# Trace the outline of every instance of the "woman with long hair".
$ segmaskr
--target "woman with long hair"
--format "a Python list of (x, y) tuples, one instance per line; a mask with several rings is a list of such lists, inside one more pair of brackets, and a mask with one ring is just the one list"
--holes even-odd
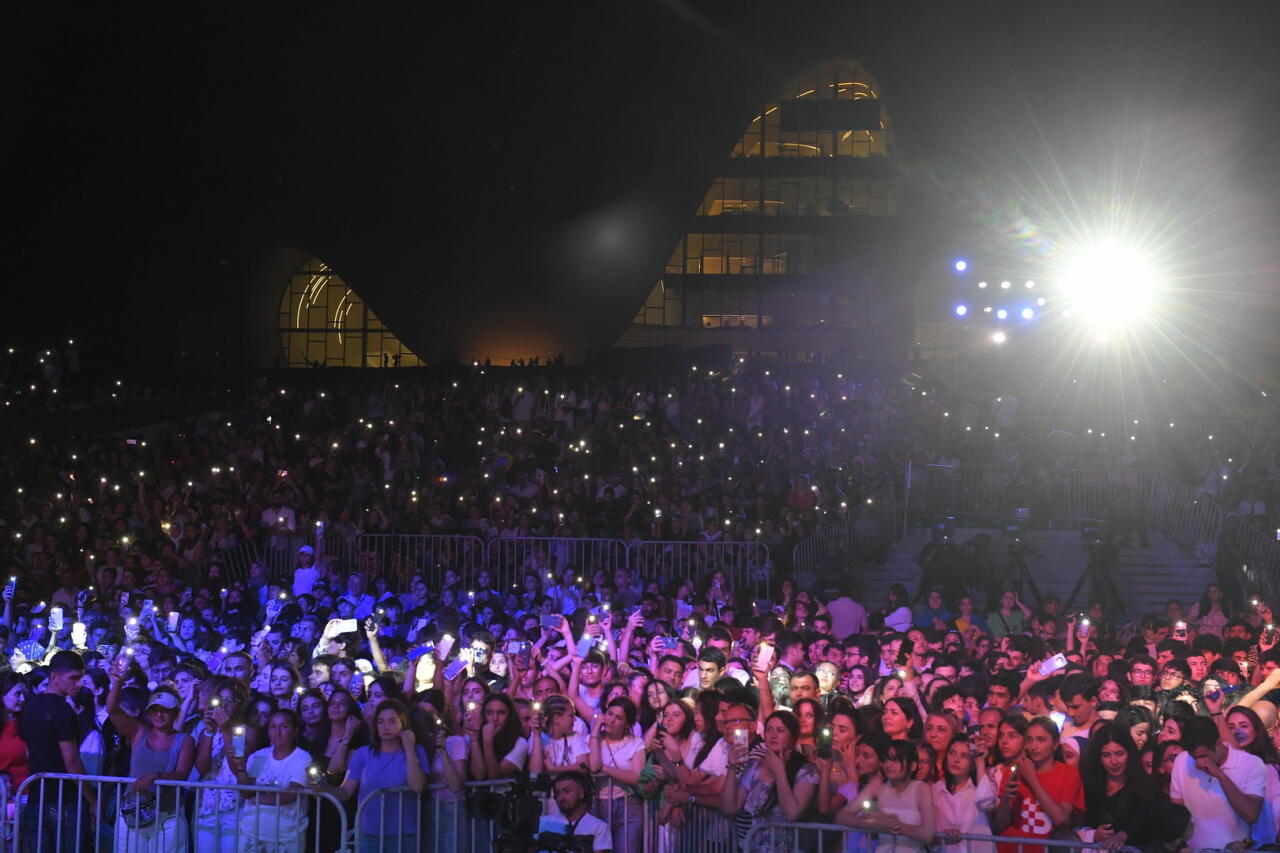
[(1117, 715), (1114, 722), (1126, 724), (1130, 736), (1139, 752), (1145, 750), (1152, 739), (1152, 735), (1155, 728), (1155, 717), (1149, 710), (1142, 706), (1134, 705), (1127, 705)]
[(431, 751), (428, 783), (432, 790), (432, 831), (437, 843), (437, 849), (444, 851), (464, 851), (469, 849), (468, 822), (465, 810), (465, 783), (467, 779), (467, 742), (459, 727), (447, 711), (440, 717), (429, 711), (436, 747)]
[(516, 708), (510, 697), (502, 693), (490, 693), (481, 704), (481, 718), (479, 736), (473, 737), (469, 749), (469, 774), (472, 781), (506, 779), (511, 777), (518, 771), (524, 769), (529, 750), (529, 742), (522, 737), (522, 728)]
[(1187, 622), (1195, 627), (1197, 634), (1210, 634), (1221, 637), (1232, 616), (1230, 605), (1224, 596), (1222, 587), (1216, 581), (1207, 584), (1198, 603), (1193, 606), (1187, 617)]
[(1079, 769), (1084, 787), (1086, 806), (1084, 825), (1094, 829), (1093, 840), (1105, 844), (1108, 850), (1115, 851), (1122, 846), (1143, 847), (1152, 839), (1153, 831), (1149, 818), (1155, 798), (1149, 778), (1143, 770), (1141, 752), (1130, 735), (1128, 723), (1111, 722), (1103, 725), (1090, 736), (1080, 762)]
[[(1016, 761), (1000, 767), (999, 796), (993, 825), (998, 835), (1014, 838), (1047, 838), (1056, 831), (1070, 827), (1076, 814), (1083, 813), (1085, 806), (1082, 782), (1078, 771), (1061, 760), (1058, 727), (1049, 717), (1036, 717), (1026, 724), (1023, 755)], [(1012, 853), (1018, 846), (1014, 844), (1000, 844), (1000, 853)]]
[(1230, 738), (1227, 743), (1262, 760), (1267, 777), (1261, 812), (1252, 827), (1250, 837), (1260, 844), (1270, 844), (1277, 840), (1277, 816), (1280, 812), (1280, 755), (1259, 716), (1252, 708), (1236, 705), (1228, 711), (1225, 718), (1225, 726)]
[[(407, 706), (395, 700), (385, 700), (376, 710), (369, 745), (356, 750), (341, 786), (323, 786), (345, 803), (359, 792), (361, 820), (356, 828), (359, 853), (415, 853), (419, 848), (419, 811), (418, 796), (426, 789), (427, 779), (425, 771), (430, 765), (426, 750), (417, 742), (409, 723)], [(386, 789), (405, 787), (412, 792), (381, 793)], [(368, 802), (378, 796), (377, 803)]]
[(913, 625), (913, 616), (910, 606), (910, 598), (905, 587), (898, 582), (890, 585), (886, 593), (886, 601), (880, 612), (884, 618), (884, 624), (886, 628), (900, 632), (905, 631)]
[[(800, 725), (794, 714), (786, 710), (776, 710), (766, 718), (764, 729), (764, 750), (760, 757), (748, 761), (745, 746), (737, 743), (730, 749), (729, 760), (732, 765), (745, 767), (740, 776), (733, 772), (726, 773), (721, 795), (721, 808), (725, 814), (734, 815), (744, 811), (752, 817), (752, 824), (802, 820), (815, 799), (819, 779), (817, 770), (796, 747), (800, 734)], [(791, 832), (765, 836), (755, 851), (790, 850)]]
[(891, 851), (898, 849), (925, 850), (936, 836), (936, 824), (933, 795), (929, 785), (914, 778), (917, 767), (916, 744), (909, 741), (892, 740), (881, 746), (880, 760), (881, 772), (859, 794), (858, 800), (846, 806), (835, 818), (838, 823), (866, 831), (881, 833), (876, 850)]
[(668, 703), (654, 724), (645, 734), (646, 748), (650, 750), (661, 750), (669, 755), (673, 761), (683, 760), (685, 754), (688, 750), (689, 741), (695, 730), (694, 710), (687, 700), (676, 699)]
[(894, 740), (917, 740), (923, 735), (923, 724), (918, 706), (913, 699), (903, 696), (895, 696), (885, 702), (881, 723), (884, 733)]
[(981, 745), (973, 742), (965, 735), (955, 734), (948, 743), (944, 753), (942, 778), (933, 784), (933, 791), (938, 834), (947, 853), (994, 853), (994, 845), (989, 842), (961, 842), (958, 836), (962, 834), (991, 835), (990, 816), (996, 806), (996, 791), (988, 778), (979, 772), (976, 751), (981, 750)]
[(800, 724), (800, 734), (797, 745), (799, 749), (803, 752), (808, 760), (813, 761), (818, 730), (825, 724), (825, 711), (817, 700), (809, 698), (803, 698), (795, 701), (793, 710)]
[(955, 736), (961, 733), (961, 725), (959, 720), (954, 714), (944, 711), (931, 713), (926, 717), (923, 728), (923, 739), (934, 751), (937, 756), (935, 780), (943, 778), (946, 756), (949, 746)]
[[(247, 757), (233, 753), (228, 759), (240, 785), (287, 788), (301, 788), (309, 784), (310, 755), (297, 744), (299, 726), (296, 714), (290, 709), (278, 709), (272, 713), (268, 723), (268, 746), (254, 752)], [(282, 792), (278, 794), (253, 793), (244, 795), (240, 827), (242, 850), (269, 849), (278, 853), (302, 853), (309, 822), (306, 800), (300, 799), (296, 792)]]
[(1151, 779), (1155, 788), (1161, 796), (1168, 798), (1170, 789), (1172, 772), (1176, 757), (1184, 751), (1180, 743), (1176, 741), (1163, 741), (1155, 744), (1152, 753)]
[(676, 693), (666, 682), (650, 677), (643, 688), (643, 701), (638, 703), (639, 713), (639, 721), (642, 731), (649, 732), (655, 725), (661, 713), (669, 703), (676, 699)]
[[(261, 742), (259, 730), (248, 723), (247, 712), (248, 689), (241, 680), (224, 676), (214, 676), (205, 683), (200, 696), (203, 715), (196, 732), (195, 767), (199, 774), (199, 781), (232, 786), (236, 784), (235, 773), (228, 760), (234, 744), (238, 743), (237, 729), (243, 737), (246, 755), (259, 748)], [(237, 847), (239, 798), (233, 788), (216, 789), (204, 788), (197, 795), (196, 837), (195, 850), (219, 853), (234, 853)]]
[(860, 733), (857, 712), (844, 700), (833, 703), (825, 726), (831, 730), (832, 754), (829, 758), (817, 757), (814, 762), (819, 772), (819, 780), (817, 808), (820, 816), (828, 820), (841, 810), (846, 803), (856, 797), (859, 788), (855, 757)]
[(349, 759), (356, 749), (367, 744), (370, 732), (361, 719), (358, 705), (354, 697), (344, 688), (335, 687), (329, 697), (327, 711), (329, 733), (323, 749), (324, 761), (317, 755), (316, 759), (323, 767), (328, 783), (335, 784), (345, 777)]
[(328, 703), (323, 691), (313, 688), (302, 693), (298, 701), (299, 743), (311, 755), (313, 763), (327, 766), (327, 761), (322, 762), (318, 759), (326, 758), (323, 750), (328, 740), (331, 725), (327, 715)]
[(0, 674), (0, 773), (8, 774), (12, 791), (15, 793), (28, 776), (30, 767), (26, 742), (19, 736), (18, 727), (22, 711), (30, 691), (24, 676), (13, 670), (8, 670)]
[(632, 733), (637, 714), (634, 704), (626, 697), (614, 699), (594, 720), (588, 742), (590, 750), (588, 762), (592, 774), (604, 773), (609, 779), (597, 791), (602, 818), (610, 824), (614, 850), (639, 850), (642, 836), (642, 806), (639, 798), (634, 792), (645, 764), (644, 740)]

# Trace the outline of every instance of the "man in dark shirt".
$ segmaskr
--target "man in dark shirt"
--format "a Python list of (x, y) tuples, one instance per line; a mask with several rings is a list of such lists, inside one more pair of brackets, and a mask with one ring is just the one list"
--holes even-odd
[[(81, 774), (85, 772), (79, 752), (79, 728), (75, 713), (67, 698), (77, 690), (84, 673), (84, 666), (79, 654), (66, 650), (55, 653), (49, 665), (47, 692), (32, 696), (26, 703), (20, 723), (19, 734), (28, 747), (30, 773), (62, 773)], [(90, 820), (95, 811), (93, 793), (90, 786), (52, 782), (36, 782), (29, 787), (27, 804), (22, 813), (24, 850), (34, 852), (83, 850), (91, 837)], [(76, 802), (81, 796), (87, 808), (76, 809)]]

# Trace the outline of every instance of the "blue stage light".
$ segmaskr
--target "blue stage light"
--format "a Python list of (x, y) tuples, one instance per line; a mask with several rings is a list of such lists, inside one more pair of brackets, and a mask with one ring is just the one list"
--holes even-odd
[(968, 266), (966, 260), (962, 259), (957, 259), (954, 263), (954, 269), (958, 272), (965, 272)]
[(963, 304), (960, 304), (955, 307), (954, 311), (957, 316), (962, 317), (966, 316), (968, 312), (967, 306)]
[(996, 311), (996, 315), (998, 319), (1003, 320), (1007, 318), (1008, 314), (1006, 309), (1001, 308)]
[(1024, 320), (1029, 320), (1033, 318), (1035, 313), (1033, 309), (1028, 307), (1021, 310), (1021, 315)]

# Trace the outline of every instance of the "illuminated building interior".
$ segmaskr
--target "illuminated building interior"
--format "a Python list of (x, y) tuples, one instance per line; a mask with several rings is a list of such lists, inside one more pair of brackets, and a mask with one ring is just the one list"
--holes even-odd
[[(859, 329), (872, 322), (874, 295), (868, 288), (870, 274), (858, 264), (859, 247), (884, 232), (880, 224), (897, 214), (899, 186), (892, 167), (893, 132), (875, 80), (856, 62), (832, 59), (794, 78), (776, 101), (765, 105), (730, 151), (665, 266), (664, 270), (618, 345), (623, 346), (666, 344), (695, 345), (723, 341), (742, 349), (768, 351), (773, 344), (723, 330), (776, 330)], [(706, 330), (722, 330), (719, 338)]]
[(424, 363), (396, 337), (348, 285), (324, 262), (312, 257), (293, 272), (282, 292), (279, 311), (279, 329), (282, 363), (289, 367), (325, 366), (330, 367), (419, 367)]

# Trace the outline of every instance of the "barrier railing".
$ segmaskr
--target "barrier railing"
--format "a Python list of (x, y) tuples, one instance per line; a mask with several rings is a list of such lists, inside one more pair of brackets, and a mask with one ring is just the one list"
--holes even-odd
[(656, 580), (664, 584), (670, 581), (704, 579), (717, 569), (724, 572), (731, 591), (748, 590), (755, 597), (768, 597), (773, 564), (768, 547), (759, 541), (647, 541), (631, 543), (627, 548), (626, 560), (628, 568), (637, 573), (642, 581)]
[(820, 525), (809, 535), (796, 544), (792, 554), (792, 564), (796, 573), (820, 574), (825, 565), (837, 565), (842, 570), (848, 570), (868, 561), (882, 561), (878, 554), (897, 539), (900, 527), (896, 489), (892, 483), (884, 483), (857, 501), (851, 512), (844, 516)]
[[(515, 780), (509, 779), (468, 783), (461, 792), (452, 792), (446, 786), (434, 785), (420, 798), (405, 787), (381, 789), (360, 801), (355, 819), (357, 849), (386, 853), (400, 853), (411, 850), (486, 851), (500, 847), (495, 840), (514, 831), (508, 819), (516, 817), (533, 824), (530, 828), (536, 834), (538, 819), (546, 816), (554, 825), (555, 809), (550, 793), (535, 794), (540, 807), (536, 815), (519, 807), (512, 808), (504, 798)], [(614, 850), (654, 853), (659, 850), (660, 829), (654, 819), (653, 804), (644, 801), (606, 775), (595, 778), (595, 794), (587, 810), (609, 826)], [(413, 832), (391, 831), (409, 827)]]
[(963, 833), (949, 833), (927, 843), (901, 835), (868, 832), (843, 825), (793, 822), (752, 822), (741, 848), (746, 851), (804, 851), (808, 853), (840, 853), (847, 850), (886, 851), (919, 851), (931, 848), (949, 853), (994, 853), (997, 844), (1003, 850), (1014, 850), (1018, 853), (1039, 853), (1044, 850), (1063, 851), (1098, 850), (1107, 849), (1100, 843), (1044, 838), (1030, 838)]
[(339, 560), (346, 569), (358, 569), (369, 575), (386, 577), (396, 583), (405, 584), (414, 574), (420, 574), (429, 587), (438, 589), (443, 585), (445, 569), (452, 569), (462, 574), (472, 573), (484, 564), (486, 544), (479, 537), (468, 535), (421, 535), (365, 534), (350, 540), (325, 538), (322, 546), (326, 556)]
[[(40, 773), (27, 778), (17, 792), (14, 849), (63, 853), (107, 852), (126, 853), (170, 853), (176, 849), (218, 853), (265, 849), (295, 853), (329, 853), (346, 847), (347, 813), (336, 797), (326, 792), (284, 784), (247, 786), (205, 782), (156, 781), (147, 790), (133, 791), (134, 778)], [(206, 796), (213, 798), (213, 806), (206, 808)]]
[(222, 569), (222, 577), (230, 581), (238, 580), (242, 581), (248, 578), (250, 565), (259, 559), (259, 553), (255, 542), (251, 540), (245, 540), (232, 547), (221, 550), (207, 558), (202, 569), (206, 571), (209, 565), (218, 564)]
[(567, 570), (586, 577), (601, 569), (611, 574), (614, 570), (627, 565), (627, 547), (621, 540), (609, 539), (538, 537), (495, 538), (488, 543), (484, 564), (494, 575), (494, 586), (499, 589), (509, 589), (521, 581), (526, 573), (534, 573), (543, 578), (546, 572)]

